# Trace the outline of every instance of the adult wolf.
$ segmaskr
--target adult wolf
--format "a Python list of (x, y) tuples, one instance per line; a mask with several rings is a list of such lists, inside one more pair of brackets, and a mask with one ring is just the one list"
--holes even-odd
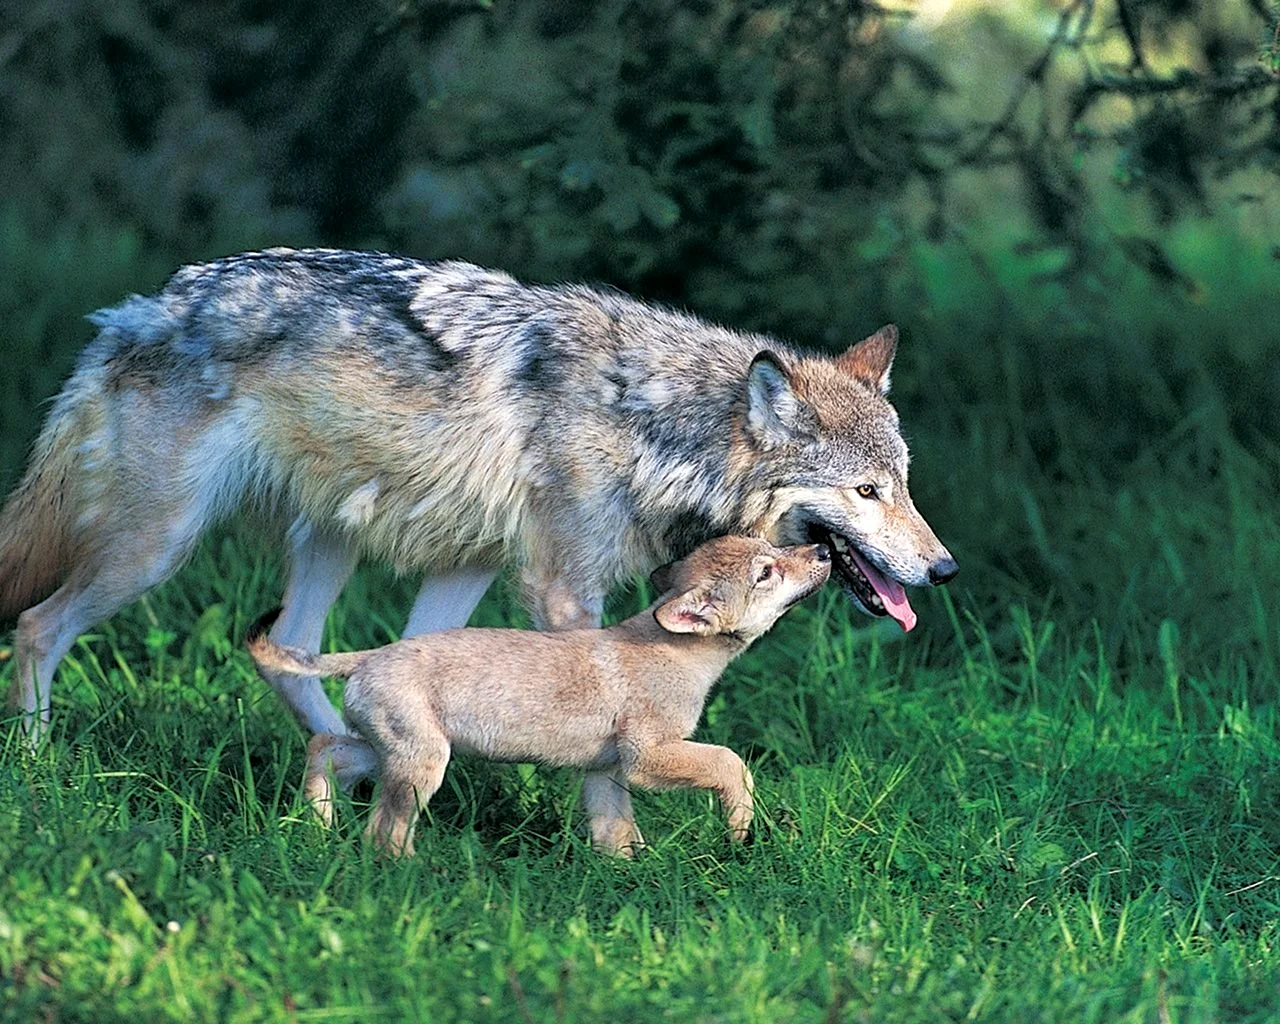
[[(582, 286), (531, 286), (463, 262), (424, 263), (377, 253), (273, 249), (182, 268), (153, 298), (136, 296), (90, 317), (101, 328), (53, 406), (25, 475), (0, 514), (0, 620), (17, 616), (14, 686), (33, 736), (46, 730), (54, 669), (77, 635), (174, 573), (208, 524), (251, 502), (287, 525), (291, 571), (273, 640), (315, 651), (328, 609), (360, 556), (378, 558), (427, 577), (408, 618), (407, 634), (463, 625), (502, 563), (518, 562), (535, 621), (544, 628), (569, 628), (598, 622), (605, 593), (614, 582), (678, 557), (715, 535), (750, 532), (780, 545), (820, 539), (835, 549), (836, 575), (862, 610), (915, 624), (902, 584), (945, 583), (956, 564), (915, 508), (907, 491), (907, 450), (886, 397), (897, 332), (887, 327), (834, 358), (801, 353), (771, 339), (727, 330), (611, 291)], [(302, 723), (314, 733), (342, 732), (342, 723), (315, 679), (270, 680)], [(585, 794), (597, 837), (631, 818), (626, 792), (595, 775)]]

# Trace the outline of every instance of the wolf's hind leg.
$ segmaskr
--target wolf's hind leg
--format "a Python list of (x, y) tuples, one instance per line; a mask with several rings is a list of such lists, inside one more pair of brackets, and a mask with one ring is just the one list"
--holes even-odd
[[(271, 639), (283, 645), (297, 647), (312, 653), (318, 652), (328, 611), (352, 573), (357, 560), (354, 550), (341, 539), (315, 531), (305, 524), (291, 531), (290, 575), (286, 588), (281, 613), (270, 631)], [(266, 679), (280, 695), (301, 724), (313, 734), (345, 734), (347, 729), (323, 689), (318, 677), (300, 677), (263, 673)]]
[(450, 573), (425, 579), (414, 602), (403, 632), (405, 638), (464, 626), (497, 574), (498, 570), (485, 568), (463, 568)]
[(79, 634), (93, 625), (96, 620), (88, 608), (84, 590), (69, 582), (43, 602), (24, 612), (18, 617), (14, 646), (14, 702), (23, 714), (23, 729), (33, 746), (38, 745), (47, 734), (51, 716), (51, 685), (61, 659), (67, 654)]
[(173, 574), (187, 556), (199, 534), (200, 523), (188, 519), (182, 531), (171, 531), (168, 536), (138, 532), (120, 533), (101, 544), (97, 552), (83, 559), (80, 566), (52, 596), (19, 615), (14, 640), (14, 691), (27, 735), (34, 746), (46, 736), (50, 719), (50, 688), (59, 663), (71, 648), (79, 634), (106, 619)]

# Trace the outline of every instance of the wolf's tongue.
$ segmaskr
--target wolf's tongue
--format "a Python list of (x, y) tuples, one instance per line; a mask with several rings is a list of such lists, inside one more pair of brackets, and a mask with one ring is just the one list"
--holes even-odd
[(859, 569), (870, 583), (882, 601), (887, 611), (901, 626), (905, 632), (909, 631), (916, 625), (917, 617), (908, 600), (903, 586), (895, 580), (891, 580), (869, 564), (851, 544), (849, 553)]

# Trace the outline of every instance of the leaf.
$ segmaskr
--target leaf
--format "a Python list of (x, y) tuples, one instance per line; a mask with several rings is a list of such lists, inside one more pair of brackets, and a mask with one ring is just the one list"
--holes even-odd
[(663, 229), (671, 228), (680, 220), (681, 212), (678, 203), (671, 197), (663, 192), (655, 190), (650, 192), (642, 193), (640, 200), (640, 208), (644, 218), (656, 227)]
[(639, 222), (641, 215), (640, 205), (634, 192), (627, 191), (609, 193), (597, 209), (600, 214), (615, 232), (624, 232), (630, 230)]

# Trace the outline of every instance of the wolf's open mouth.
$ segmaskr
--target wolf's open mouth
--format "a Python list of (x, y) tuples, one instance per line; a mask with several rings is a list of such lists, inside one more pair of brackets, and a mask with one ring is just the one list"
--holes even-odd
[(918, 618), (910, 605), (903, 587), (897, 580), (891, 579), (874, 567), (849, 538), (819, 523), (810, 521), (807, 526), (809, 541), (828, 545), (832, 555), (833, 573), (843, 588), (867, 613), (877, 616), (891, 615), (905, 631), (911, 631)]

